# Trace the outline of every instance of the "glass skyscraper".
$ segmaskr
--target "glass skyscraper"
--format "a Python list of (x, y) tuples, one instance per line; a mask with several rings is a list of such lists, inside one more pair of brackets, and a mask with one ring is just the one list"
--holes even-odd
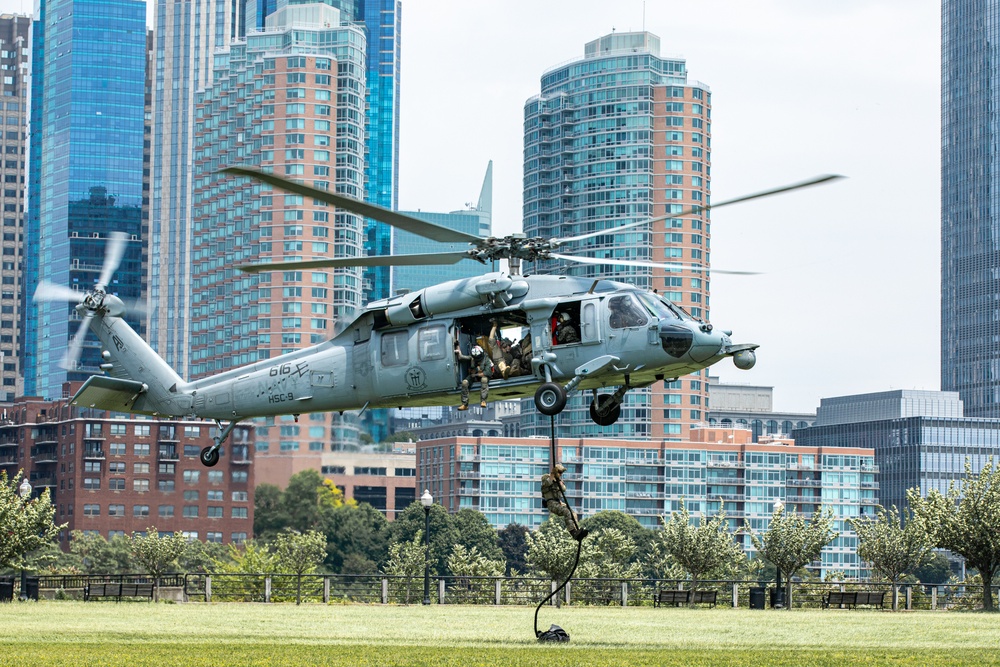
[(153, 95), (155, 113), (152, 137), (152, 178), (148, 277), (149, 285), (149, 342), (183, 378), (189, 375), (191, 284), (191, 250), (193, 191), (192, 174), (195, 95), (211, 83), (212, 59), (216, 50), (226, 47), (239, 31), (243, 0), (199, 0), (195, 2), (176, 2), (172, 0), (156, 0), (154, 53), (155, 73)]
[[(678, 263), (684, 269), (625, 267), (610, 261), (605, 265), (585, 265), (556, 260), (525, 267), (525, 273), (555, 273), (617, 280), (656, 290), (697, 317), (707, 319), (709, 310), (710, 220), (707, 210), (618, 232), (612, 228), (678, 213), (709, 202), (711, 153), (711, 93), (705, 84), (689, 80), (683, 59), (660, 57), (660, 38), (649, 32), (609, 34), (584, 45), (584, 57), (542, 73), (540, 94), (528, 100), (524, 108), (524, 231), (528, 236), (569, 237), (602, 230), (609, 232), (560, 251), (595, 258)], [(620, 420), (610, 427), (597, 426), (589, 416), (590, 393), (573, 395), (555, 423), (561, 436), (686, 439), (691, 426), (706, 419), (708, 370), (625, 394)], [(533, 408), (522, 410), (521, 435), (548, 435), (550, 422)]]
[(941, 389), (960, 392), (968, 417), (1000, 418), (1000, 172), (997, 143), (1000, 138), (995, 112), (1000, 105), (1000, 88), (997, 84), (996, 63), (1000, 55), (1000, 3), (996, 0), (942, 0), (941, 133)]
[[(147, 49), (146, 4), (143, 0), (39, 0), (33, 30), (29, 165), (29, 213), (26, 238), (25, 295), (31, 296), (41, 279), (83, 291), (92, 288), (99, 277), (109, 232), (125, 232), (129, 239), (122, 264), (107, 289), (127, 301), (139, 298), (142, 282), (141, 247), (146, 53)], [(72, 305), (65, 303), (29, 303), (25, 320), (25, 395), (60, 398), (65, 380), (81, 380), (99, 368), (100, 350), (91, 334), (76, 371), (70, 372), (60, 366), (70, 340), (80, 324)]]

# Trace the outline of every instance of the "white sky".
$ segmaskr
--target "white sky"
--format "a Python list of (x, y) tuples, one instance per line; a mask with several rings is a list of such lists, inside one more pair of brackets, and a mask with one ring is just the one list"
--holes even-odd
[[(685, 57), (690, 79), (704, 82), (712, 89), (712, 197), (715, 202), (829, 172), (850, 177), (834, 184), (720, 210), (712, 214), (712, 263), (715, 268), (763, 271), (763, 276), (712, 276), (711, 320), (717, 327), (734, 330), (734, 342), (759, 342), (757, 367), (744, 373), (725, 360), (712, 370), (724, 381), (775, 386), (775, 410), (812, 412), (822, 398), (887, 389), (939, 389), (940, 145), (940, 5), (938, 0), (842, 0), (822, 3), (799, 0), (506, 0), (403, 0), (400, 180), (400, 209), (455, 210), (476, 200), (488, 160), (494, 160), (494, 233), (503, 234), (521, 230), (522, 122), (524, 101), (538, 93), (542, 72), (583, 55), (584, 43), (610, 32), (647, 29), (661, 38), (661, 55)], [(29, 0), (0, 0), (0, 11), (31, 12)]]
[(606, 33), (644, 28), (661, 37), (661, 55), (685, 57), (690, 79), (707, 83), (712, 91), (712, 199), (717, 201), (827, 173), (845, 174), (849, 179), (767, 200), (724, 208), (712, 214), (712, 265), (717, 268), (764, 271), (762, 276), (712, 276), (711, 321), (718, 327), (734, 331), (734, 342), (759, 342), (757, 367), (744, 373), (725, 360), (712, 369), (723, 381), (774, 386), (775, 410), (813, 411), (822, 397), (904, 388), (939, 389), (939, 269), (940, 3), (936, 0), (843, 0), (823, 3), (798, 0), (615, 0), (509, 0), (501, 3), (460, 0), (403, 0), (400, 208), (449, 211), (475, 200), (488, 159), (494, 159), (494, 233), (505, 233), (521, 229), (522, 119), (525, 99), (539, 93), (542, 72), (583, 55), (584, 44)]

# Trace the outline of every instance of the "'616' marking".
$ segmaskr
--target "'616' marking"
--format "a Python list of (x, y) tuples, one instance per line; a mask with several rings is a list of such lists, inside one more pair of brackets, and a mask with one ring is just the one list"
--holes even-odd
[(294, 400), (294, 396), (292, 392), (287, 393), (271, 395), (268, 397), (269, 403), (278, 403), (283, 402), (290, 401)]

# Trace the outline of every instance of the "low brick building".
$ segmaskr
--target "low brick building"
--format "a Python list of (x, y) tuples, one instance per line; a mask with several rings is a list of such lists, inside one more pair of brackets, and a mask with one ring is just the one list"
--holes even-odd
[(220, 463), (212, 469), (202, 465), (198, 456), (203, 447), (211, 445), (216, 426), (203, 421), (161, 420), (72, 407), (67, 400), (51, 401), (25, 397), (3, 407), (0, 416), (0, 470), (11, 479), (22, 470), (38, 496), (47, 488), (56, 510), (55, 522), (68, 524), (59, 537), (61, 546), (67, 549), (70, 530), (92, 531), (109, 538), (155, 528), (160, 532), (181, 532), (193, 539), (222, 543), (240, 543), (252, 537), (253, 506), (252, 426), (237, 427), (224, 446)]

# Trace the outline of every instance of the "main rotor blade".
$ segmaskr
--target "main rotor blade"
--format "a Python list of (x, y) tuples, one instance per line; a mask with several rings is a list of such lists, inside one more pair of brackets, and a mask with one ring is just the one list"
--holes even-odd
[(455, 242), (477, 244), (483, 240), (481, 237), (445, 227), (375, 205), (353, 199), (325, 190), (321, 190), (296, 181), (285, 179), (269, 173), (240, 167), (226, 167), (220, 171), (235, 175), (248, 177), (264, 182), (277, 188), (326, 202), (341, 208), (431, 240), (451, 243)]
[(476, 259), (467, 252), (460, 252), (358, 257), (350, 258), (332, 258), (328, 259), (266, 263), (244, 265), (237, 267), (241, 272), (250, 273), (325, 268), (371, 266), (400, 266), (443, 265), (454, 264), (464, 259)]
[(815, 177), (807, 180), (722, 201), (718, 203), (701, 206), (692, 206), (680, 212), (647, 220), (631, 223), (578, 236), (561, 239), (553, 239), (553, 245), (557, 247), (564, 244), (582, 240), (603, 234), (613, 234), (623, 230), (647, 224), (651, 225), (658, 222), (679, 218), (734, 204), (805, 188), (844, 178), (843, 175), (829, 174)]
[(610, 258), (581, 257), (556, 253), (549, 253), (549, 257), (578, 263), (596, 265), (609, 265), (628, 266), (644, 268), (664, 268), (679, 271), (706, 272), (730, 275), (759, 275), (759, 272), (725, 270), (712, 268), (699, 265), (693, 265), (674, 263), (664, 263), (647, 261)]
[(107, 286), (121, 262), (124, 253), (127, 235), (122, 232), (113, 232), (108, 236), (108, 240), (104, 262), (98, 283), (98, 288), (103, 289)]
[(68, 301), (68, 302), (79, 303), (83, 301), (86, 295), (84, 292), (74, 290), (68, 287), (43, 280), (37, 286), (33, 297), (34, 301), (39, 302)]
[(90, 323), (96, 313), (92, 310), (88, 310), (82, 320), (79, 328), (71, 341), (66, 353), (60, 365), (66, 370), (75, 370), (81, 354), (83, 344), (89, 329)]

